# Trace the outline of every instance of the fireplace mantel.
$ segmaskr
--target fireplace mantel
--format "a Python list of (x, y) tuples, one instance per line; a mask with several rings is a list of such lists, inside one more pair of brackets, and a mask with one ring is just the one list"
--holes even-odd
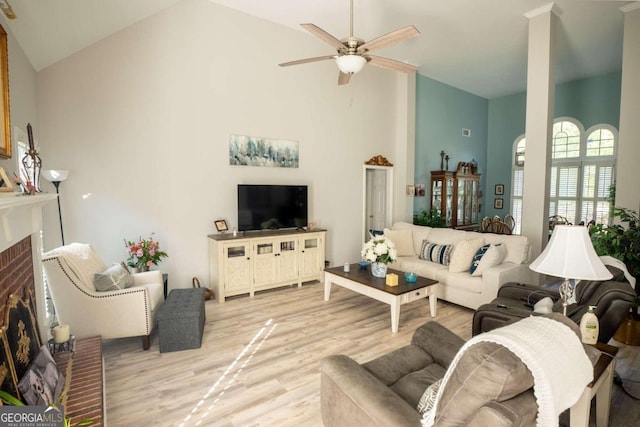
[(31, 196), (22, 196), (6, 197), (0, 198), (0, 251), (4, 250), (16, 243), (26, 236), (33, 233), (38, 233), (42, 227), (42, 205), (56, 199), (57, 194), (39, 194)]
[(4, 251), (28, 236), (31, 236), (31, 241), (36, 297), (36, 304), (38, 308), (38, 323), (42, 337), (46, 337), (48, 332), (47, 328), (48, 322), (45, 317), (44, 303), (43, 274), (41, 255), (42, 240), (40, 234), (42, 227), (42, 209), (43, 205), (57, 198), (57, 194), (43, 193), (31, 196), (20, 195), (11, 197), (0, 197), (0, 252)]

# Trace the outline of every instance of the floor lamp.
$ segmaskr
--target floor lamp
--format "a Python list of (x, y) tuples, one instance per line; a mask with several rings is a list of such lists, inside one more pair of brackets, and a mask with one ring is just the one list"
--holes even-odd
[(49, 181), (55, 186), (58, 197), (57, 199), (60, 225), (62, 245), (65, 246), (63, 227), (62, 221), (60, 201), (59, 192), (59, 187), (61, 182), (67, 179), (69, 171), (65, 170), (43, 170), (41, 173), (43, 177)]

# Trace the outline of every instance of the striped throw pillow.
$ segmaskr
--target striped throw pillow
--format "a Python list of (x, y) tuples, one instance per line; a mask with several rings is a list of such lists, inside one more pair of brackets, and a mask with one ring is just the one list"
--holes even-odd
[(454, 245), (441, 245), (437, 244), (424, 240), (422, 243), (422, 245), (419, 257), (421, 259), (437, 263), (444, 265), (449, 265), (452, 251)]

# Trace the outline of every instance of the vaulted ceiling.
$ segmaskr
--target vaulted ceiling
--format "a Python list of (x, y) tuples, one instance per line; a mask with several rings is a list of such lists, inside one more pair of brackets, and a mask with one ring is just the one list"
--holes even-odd
[[(354, 35), (367, 40), (412, 23), (422, 35), (404, 43), (379, 51), (380, 55), (417, 65), (421, 74), (466, 91), (488, 98), (524, 91), (526, 87), (527, 37), (528, 20), (523, 14), (550, 3), (542, 0), (354, 0)], [(17, 16), (15, 20), (8, 20), (2, 14), (2, 24), (8, 26), (34, 67), (38, 71), (144, 18), (184, 0), (8, 0)], [(619, 8), (632, 2), (626, 1), (558, 0), (554, 3), (563, 11), (559, 18), (556, 81), (561, 82), (621, 70), (623, 16)], [(349, 0), (208, 0), (301, 31), (299, 36), (314, 39), (300, 28), (299, 23), (313, 23), (340, 39), (349, 34)], [(309, 57), (333, 54), (331, 48), (319, 40), (310, 46)], [(281, 54), (274, 63), (297, 59), (283, 44)]]

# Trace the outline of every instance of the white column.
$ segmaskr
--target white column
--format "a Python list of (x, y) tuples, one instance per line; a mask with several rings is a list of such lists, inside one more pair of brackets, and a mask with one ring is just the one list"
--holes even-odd
[(406, 185), (414, 184), (415, 174), (415, 116), (416, 94), (416, 73), (397, 73), (397, 78), (396, 139), (394, 160), (394, 166), (393, 215), (392, 222), (401, 221), (412, 222), (413, 210), (413, 197), (406, 196)]
[(616, 206), (623, 207), (640, 211), (640, 193), (637, 188), (640, 181), (640, 168), (638, 164), (640, 157), (640, 65), (640, 3), (636, 2), (621, 8), (624, 15), (624, 27), (621, 92), (621, 97), (616, 179)]
[(525, 14), (529, 21), (526, 115), (526, 151), (524, 173), (524, 188), (522, 226), (522, 234), (530, 239), (533, 260), (540, 253), (548, 238), (548, 226), (549, 182), (551, 158), (551, 136), (553, 120), (555, 85), (555, 38), (557, 18), (562, 12), (557, 6), (552, 3)]

